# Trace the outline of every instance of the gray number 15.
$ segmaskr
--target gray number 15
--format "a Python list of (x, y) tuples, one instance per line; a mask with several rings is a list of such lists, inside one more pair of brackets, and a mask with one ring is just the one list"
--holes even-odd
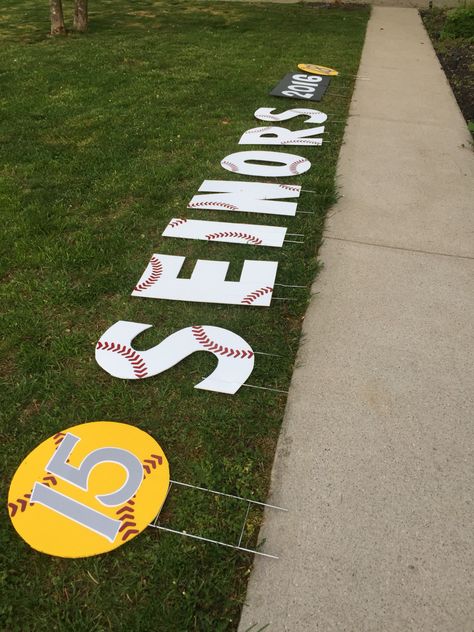
[[(45, 468), (46, 471), (87, 492), (90, 474), (95, 466), (107, 462), (117, 463), (125, 469), (127, 479), (119, 489), (107, 494), (96, 495), (96, 499), (104, 506), (115, 506), (125, 503), (136, 493), (143, 479), (143, 470), (141, 462), (134, 454), (121, 448), (105, 447), (94, 450), (86, 456), (78, 467), (72, 466), (66, 462), (80, 438), (68, 432)], [(120, 521), (112, 518), (41, 483), (36, 482), (29, 503), (38, 503), (95, 532), (113, 542), (121, 525)]]

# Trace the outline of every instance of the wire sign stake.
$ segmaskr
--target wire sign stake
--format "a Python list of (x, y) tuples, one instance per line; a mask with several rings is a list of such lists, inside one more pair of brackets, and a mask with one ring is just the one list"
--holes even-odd
[(240, 497), (235, 495), (220, 492), (206, 488), (176, 481), (170, 480), (167, 497), (173, 485), (174, 485), (236, 500), (247, 503), (247, 507), (239, 538), (237, 543), (226, 542), (205, 537), (200, 535), (165, 527), (159, 524), (159, 518), (164, 502), (155, 518), (149, 526), (153, 528), (209, 543), (214, 544), (273, 559), (279, 559), (279, 557), (273, 554), (263, 552), (256, 549), (251, 549), (242, 546), (242, 541), (247, 521), (251, 507), (254, 505), (269, 509), (273, 509), (279, 511), (289, 511), (285, 509), (274, 505)]

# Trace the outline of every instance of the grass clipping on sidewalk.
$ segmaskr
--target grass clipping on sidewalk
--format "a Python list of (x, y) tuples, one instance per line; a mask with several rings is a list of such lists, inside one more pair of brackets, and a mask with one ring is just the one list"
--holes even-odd
[[(93, 348), (101, 334), (118, 319), (154, 324), (135, 346), (146, 349), (178, 329), (199, 323), (225, 327), (243, 336), (256, 351), (278, 354), (282, 357), (257, 356), (251, 383), (286, 390), (289, 385), (311, 283), (317, 270), (316, 255), (326, 210), (336, 200), (335, 168), (368, 17), (368, 10), (319, 9), (312, 6), (181, 2), (92, 2), (90, 30), (86, 35), (49, 39), (47, 5), (33, 0), (5, 0), (0, 14), (1, 154), (0, 202), (2, 210), (2, 325), (1, 490), (4, 507), (11, 477), (23, 458), (41, 441), (70, 425), (98, 419), (132, 423), (156, 437), (170, 460), (171, 478), (258, 500), (266, 499), (270, 470), (285, 404), (285, 395), (244, 388), (234, 397), (193, 389), (193, 385), (216, 365), (213, 355), (198, 352), (164, 374), (135, 383), (114, 378), (95, 365)], [(115, 630), (218, 631), (236, 629), (252, 556), (150, 529), (118, 550), (96, 558), (73, 560), (52, 558), (33, 551), (16, 535), (5, 513), (0, 528), (0, 626), (1, 630)], [(252, 117), (257, 107), (305, 107), (305, 102), (267, 96), (270, 89), (299, 62), (322, 63), (340, 70), (319, 108), (330, 114), (323, 147), (286, 149), (311, 159), (312, 170), (289, 180), (317, 193), (301, 193), (298, 210), (309, 212), (292, 218), (238, 213), (186, 211), (186, 206), (204, 179), (239, 179), (220, 168), (221, 158), (240, 149), (237, 143), (244, 130), (263, 124)], [(133, 298), (129, 295), (154, 252), (186, 255), (188, 272), (198, 257), (231, 261), (229, 279), (237, 279), (244, 259), (279, 260), (278, 283), (306, 285), (308, 290), (278, 288), (274, 296), (290, 296), (297, 301), (274, 301), (270, 309)], [(305, 245), (289, 244), (280, 249), (162, 238), (160, 234), (173, 216), (289, 226), (289, 232), (305, 234)], [(238, 541), (246, 505), (189, 491), (178, 491), (170, 496), (163, 511), (163, 524), (225, 541)], [(255, 546), (261, 517), (251, 512), (242, 545)], [(297, 120), (286, 125), (294, 130), (303, 127)], [(292, 551), (280, 551), (282, 564)]]

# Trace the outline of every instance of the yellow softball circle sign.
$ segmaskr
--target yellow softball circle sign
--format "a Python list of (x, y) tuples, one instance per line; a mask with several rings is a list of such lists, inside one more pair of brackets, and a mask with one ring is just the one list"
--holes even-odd
[(313, 74), (327, 76), (336, 76), (339, 74), (337, 70), (327, 67), (319, 65), (311, 64), (298, 64), (298, 68), (303, 71)]
[(31, 547), (46, 554), (70, 558), (85, 557), (110, 551), (131, 540), (146, 528), (159, 511), (167, 495), (169, 484), (169, 469), (168, 462), (160, 446), (150, 435), (131, 425), (107, 421), (98, 421), (78, 425), (57, 433), (36, 447), (21, 463), (11, 482), (8, 499), (9, 514), (15, 530)]

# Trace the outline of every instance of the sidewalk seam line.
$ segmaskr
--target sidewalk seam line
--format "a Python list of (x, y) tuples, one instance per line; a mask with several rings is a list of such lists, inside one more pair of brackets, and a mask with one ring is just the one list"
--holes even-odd
[(324, 235), (322, 239), (329, 239), (346, 242), (389, 249), (404, 251), (429, 255), (447, 257), (461, 259), (474, 260), (474, 256), (464, 255), (460, 255), (445, 253), (424, 250), (411, 248), (406, 248), (399, 246), (388, 245), (375, 242), (368, 242), (364, 241)]

